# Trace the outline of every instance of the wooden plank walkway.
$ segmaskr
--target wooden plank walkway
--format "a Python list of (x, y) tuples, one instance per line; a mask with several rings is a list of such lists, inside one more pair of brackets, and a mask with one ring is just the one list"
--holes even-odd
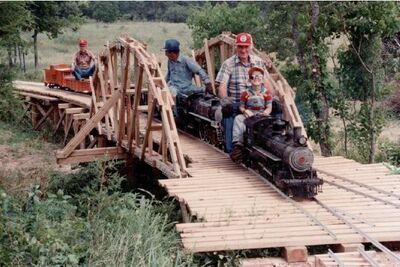
[[(399, 266), (399, 265), (391, 261), (382, 255), (378, 255), (375, 251), (365, 251), (361, 252), (357, 252), (335, 253), (334, 256), (329, 254), (325, 254), (315, 255), (315, 267), (335, 267), (339, 266), (360, 267), (375, 267), (373, 266), (387, 267)], [(374, 266), (373, 263), (378, 264)]]
[[(225, 250), (312, 245), (367, 242), (349, 226), (314, 201), (297, 202), (335, 234), (333, 236), (307, 216), (298, 208), (283, 198), (264, 183), (263, 179), (241, 166), (235, 164), (223, 153), (186, 135), (181, 135), (181, 140), (184, 150), (194, 161), (187, 169), (192, 177), (185, 179), (159, 180), (170, 194), (186, 204), (191, 215), (196, 217), (196, 222), (176, 224), (181, 237), (184, 247), (193, 252), (199, 252)], [(367, 194), (381, 198), (393, 204), (388, 204), (354, 192), (326, 183), (323, 187), (323, 192), (318, 195), (317, 199), (339, 212), (358, 227), (380, 241), (391, 241), (400, 240), (400, 209), (394, 205), (400, 204), (398, 199), (345, 181), (344, 185)], [(382, 164), (364, 165), (340, 157), (324, 158), (316, 158), (315, 166), (322, 171), (337, 174), (342, 177), (375, 186), (383, 190), (394, 191), (400, 186), (400, 176), (386, 176), (388, 170)], [(343, 183), (343, 180), (324, 174), (320, 174), (326, 181)]]
[(81, 107), (90, 108), (91, 102), (91, 96), (64, 90), (54, 88), (50, 88), (46, 87), (43, 83), (37, 82), (18, 81), (14, 81), (14, 84), (17, 91), (24, 92), (41, 96), (54, 97), (58, 98), (60, 101), (73, 104)]

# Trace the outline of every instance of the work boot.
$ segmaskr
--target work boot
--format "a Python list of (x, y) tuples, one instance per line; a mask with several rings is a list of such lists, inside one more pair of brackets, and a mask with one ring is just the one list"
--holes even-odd
[(243, 145), (239, 142), (237, 142), (233, 144), (233, 149), (230, 155), (231, 160), (235, 162), (236, 163), (241, 163), (243, 159), (242, 150), (243, 152)]

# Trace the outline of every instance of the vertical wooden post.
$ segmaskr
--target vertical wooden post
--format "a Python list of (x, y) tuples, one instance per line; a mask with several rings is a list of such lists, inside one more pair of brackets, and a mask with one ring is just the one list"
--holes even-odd
[(53, 111), (52, 118), (51, 118), (53, 122), (54, 126), (54, 130), (55, 129), (57, 128), (57, 124), (60, 119), (60, 113), (58, 107), (58, 103), (56, 102), (51, 102), (51, 104), (53, 107)]
[[(95, 113), (99, 112), (98, 111), (97, 101), (96, 96), (96, 92), (93, 83), (93, 78), (91, 77), (89, 77), (90, 86), (92, 93), (92, 101), (94, 112)], [(102, 134), (102, 127), (100, 121), (97, 125), (98, 133), (101, 134)], [(98, 74), (98, 71), (97, 72)], [(68, 119), (68, 116), (67, 117)]]
[[(140, 102), (143, 78), (143, 68), (141, 64), (137, 64), (135, 70), (135, 91), (133, 107), (132, 118), (128, 126), (128, 146), (130, 153), (132, 149), (132, 142), (134, 138), (137, 144), (138, 141), (138, 137), (139, 121), (138, 107)], [(138, 63), (138, 60), (136, 60), (136, 63)]]
[[(194, 81), (196, 86), (200, 87), (201, 86), (201, 82), (199, 77), (196, 73), (194, 76)], [(192, 57), (195, 62), (196, 60), (194, 50), (192, 50)]]
[(32, 124), (33, 128), (36, 128), (37, 125), (39, 120), (39, 112), (38, 108), (36, 104), (37, 104), (35, 100), (31, 99), (32, 104), (31, 107), (31, 114)]
[[(98, 77), (100, 85), (100, 90), (103, 102), (103, 104), (105, 103), (107, 99), (106, 97), (106, 93), (104, 81), (104, 76), (103, 78), (104, 73), (102, 68), (104, 67), (100, 60), (100, 55), (98, 58)], [(105, 116), (105, 124), (107, 133), (107, 139), (110, 140), (111, 140), (111, 135), (110, 122), (108, 112), (107, 113)]]
[(215, 67), (214, 64), (213, 59), (211, 59), (211, 56), (210, 51), (208, 45), (208, 41), (205, 37), (204, 41), (204, 45), (206, 61), (208, 75), (212, 85), (213, 89), (213, 94), (216, 95), (214, 72)]
[(126, 92), (127, 88), (130, 84), (130, 48), (131, 47), (127, 46), (123, 49), (125, 49), (123, 58), (123, 62), (121, 62), (121, 67), (123, 70), (123, 75), (122, 80), (120, 85), (121, 95), (121, 100), (119, 116), (118, 142), (119, 145), (121, 145), (122, 140), (125, 136), (126, 128), (125, 130), (126, 124), (125, 125), (126, 103)]

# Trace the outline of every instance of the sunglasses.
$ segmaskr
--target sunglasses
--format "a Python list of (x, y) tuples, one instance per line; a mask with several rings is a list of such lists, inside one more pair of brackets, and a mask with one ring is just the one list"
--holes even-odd
[(250, 78), (251, 80), (262, 79), (263, 79), (263, 75), (261, 74), (257, 74), (255, 75), (251, 75)]

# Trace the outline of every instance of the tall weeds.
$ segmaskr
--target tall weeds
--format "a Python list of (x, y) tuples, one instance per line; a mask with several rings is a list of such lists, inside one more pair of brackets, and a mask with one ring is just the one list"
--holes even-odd
[[(146, 198), (142, 195), (130, 193), (122, 193), (120, 186), (122, 179), (112, 167), (104, 164), (92, 164), (78, 172), (69, 175), (53, 174), (47, 189), (36, 186), (31, 189), (24, 200), (20, 201), (0, 189), (0, 266), (184, 266), (192, 266), (192, 259), (184, 255), (179, 246), (178, 236), (174, 230), (172, 219), (169, 215), (174, 207), (171, 203), (162, 203), (156, 200)], [(106, 173), (106, 180), (99, 175)]]

